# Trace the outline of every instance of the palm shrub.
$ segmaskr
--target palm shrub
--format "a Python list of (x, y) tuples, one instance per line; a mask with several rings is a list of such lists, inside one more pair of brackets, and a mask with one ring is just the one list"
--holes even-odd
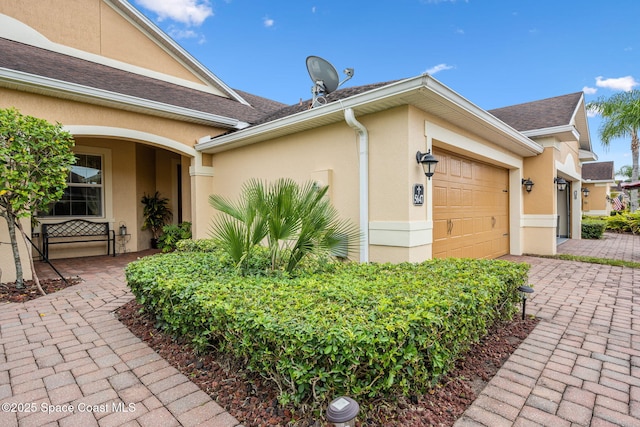
[(209, 199), (210, 204), (222, 213), (214, 218), (211, 234), (216, 243), (226, 250), (241, 271), (246, 271), (251, 257), (264, 240), (268, 249), (271, 270), (283, 270), (290, 273), (297, 269), (304, 259), (313, 256), (330, 256), (337, 250), (356, 246), (360, 235), (357, 228), (348, 221), (340, 219), (338, 211), (331, 204), (326, 195), (329, 187), (320, 187), (311, 181), (301, 185), (290, 179), (282, 178), (270, 184), (257, 180), (251, 180), (244, 184), (239, 200), (233, 201), (218, 195), (211, 195)]

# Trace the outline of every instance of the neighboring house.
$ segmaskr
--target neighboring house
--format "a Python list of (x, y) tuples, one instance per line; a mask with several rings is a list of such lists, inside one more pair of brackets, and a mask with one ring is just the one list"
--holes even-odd
[[(392, 82), (339, 89), (326, 97), (327, 104), (310, 109), (307, 103), (288, 106), (230, 88), (124, 0), (86, 0), (65, 2), (65, 10), (37, 0), (0, 2), (0, 108), (15, 107), (23, 113), (60, 123), (75, 136), (79, 172), (101, 178), (83, 184), (71, 182), (66, 201), (56, 210), (37, 219), (44, 224), (77, 217), (109, 222), (114, 229), (126, 224), (131, 239), (123, 243), (130, 252), (149, 248), (149, 233), (140, 231), (142, 222), (140, 197), (157, 190), (170, 199), (175, 221), (192, 221), (195, 238), (207, 238), (213, 211), (207, 200), (212, 192), (236, 199), (244, 182), (250, 178), (312, 180), (330, 187), (329, 196), (340, 213), (360, 226), (363, 236), (359, 251), (349, 256), (360, 261), (420, 261), (434, 257), (490, 257), (526, 253), (555, 254), (557, 234), (580, 239), (581, 195), (581, 162), (596, 159), (591, 150), (583, 93), (577, 93), (490, 111), (476, 106), (428, 74)], [(51, 247), (51, 258), (104, 253), (104, 247), (86, 244)], [(435, 176), (427, 181), (415, 153), (430, 151), (439, 159)], [(0, 260), (4, 281), (11, 280), (13, 266), (8, 245), (1, 245)], [(424, 203), (414, 204), (415, 185), (424, 187)], [(565, 191), (559, 190), (554, 179), (561, 178), (569, 182)], [(526, 178), (535, 183), (530, 193), (521, 185)], [(6, 241), (6, 227), (2, 224), (0, 239)]]
[(589, 190), (587, 195), (583, 194), (583, 214), (591, 216), (609, 216), (612, 209), (612, 205), (610, 201), (612, 186), (615, 186), (615, 173), (613, 160), (605, 162), (596, 162), (584, 163), (582, 167), (582, 184), (584, 189)]

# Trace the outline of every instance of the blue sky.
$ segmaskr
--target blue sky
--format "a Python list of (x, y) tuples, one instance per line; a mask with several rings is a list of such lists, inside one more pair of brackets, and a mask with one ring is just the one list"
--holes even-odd
[[(140, 10), (229, 86), (288, 104), (311, 98), (311, 83), (305, 65), (306, 56), (313, 55), (323, 57), (332, 63), (341, 75), (344, 68), (355, 68), (354, 77), (344, 86), (354, 86), (412, 77), (428, 72), (438, 80), (483, 109), (491, 109), (580, 91), (584, 91), (587, 102), (625, 90), (640, 89), (640, 4), (637, 0), (583, 1), (551, 0), (345, 0), (129, 0)], [(591, 117), (589, 123), (592, 143), (600, 161), (614, 160), (616, 169), (631, 164), (629, 140), (615, 140), (608, 151), (603, 150), (598, 135), (599, 117)]]

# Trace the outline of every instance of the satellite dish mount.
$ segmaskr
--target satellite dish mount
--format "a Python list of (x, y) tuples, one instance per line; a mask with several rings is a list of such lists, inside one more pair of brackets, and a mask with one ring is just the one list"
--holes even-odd
[(309, 56), (306, 60), (307, 68), (312, 81), (314, 84), (311, 89), (313, 97), (311, 107), (321, 106), (327, 103), (325, 96), (336, 90), (341, 85), (353, 77), (354, 73), (354, 68), (347, 68), (342, 72), (347, 76), (344, 80), (339, 81), (338, 73), (331, 63), (317, 56)]

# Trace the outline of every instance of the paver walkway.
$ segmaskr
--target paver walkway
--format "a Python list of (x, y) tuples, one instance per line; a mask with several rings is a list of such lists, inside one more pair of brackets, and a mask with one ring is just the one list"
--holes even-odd
[[(503, 366), (472, 405), (456, 423), (455, 427), (478, 426), (547, 426), (551, 427), (576, 426), (640, 426), (640, 269), (635, 269), (539, 258), (510, 256), (504, 258), (531, 263), (529, 279), (535, 290), (527, 304), (527, 314), (533, 314), (541, 319), (540, 323)], [(607, 234), (603, 241), (581, 240), (568, 241), (559, 247), (559, 252), (638, 261), (640, 253), (640, 236)]]
[[(125, 286), (123, 266), (141, 254), (125, 254), (115, 257), (99, 257), (53, 262), (62, 273), (80, 275), (86, 282), (29, 302), (0, 304), (0, 427), (57, 426), (63, 427), (114, 426), (126, 427), (143, 426), (155, 427), (192, 426), (233, 427), (240, 423), (226, 412), (205, 393), (134, 335), (114, 317), (113, 311), (133, 298)], [(44, 276), (56, 277), (54, 273), (42, 263), (37, 263)]]

